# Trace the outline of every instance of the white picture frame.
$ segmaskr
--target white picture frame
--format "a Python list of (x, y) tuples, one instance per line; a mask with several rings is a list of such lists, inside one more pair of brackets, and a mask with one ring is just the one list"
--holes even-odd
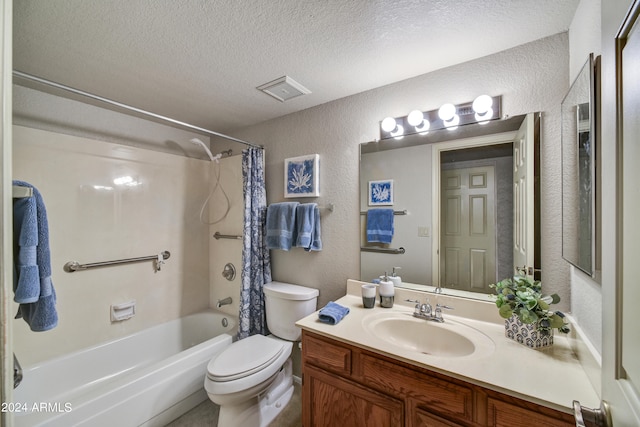
[(393, 179), (388, 179), (384, 180), (368, 181), (368, 206), (391, 206), (394, 204), (393, 193)]
[(319, 197), (320, 193), (319, 188), (319, 154), (308, 155), (285, 159), (284, 164), (284, 198), (315, 197)]

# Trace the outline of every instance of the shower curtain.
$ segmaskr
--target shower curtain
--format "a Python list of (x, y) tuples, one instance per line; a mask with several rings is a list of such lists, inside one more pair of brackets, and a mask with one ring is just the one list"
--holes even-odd
[(243, 149), (242, 165), (243, 179), (244, 213), (243, 245), (238, 340), (256, 334), (268, 335), (266, 320), (263, 285), (271, 281), (271, 272), (269, 251), (266, 247), (265, 239), (266, 233), (266, 197), (264, 163), (264, 150), (257, 148)]

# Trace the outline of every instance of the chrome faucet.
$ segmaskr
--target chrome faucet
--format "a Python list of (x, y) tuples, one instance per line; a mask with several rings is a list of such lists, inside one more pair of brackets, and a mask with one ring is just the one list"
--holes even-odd
[(221, 308), (222, 306), (232, 304), (232, 298), (230, 297), (228, 297), (221, 300), (219, 299), (217, 302), (217, 308)]
[(434, 321), (439, 323), (443, 323), (444, 319), (442, 315), (442, 309), (452, 310), (453, 308), (449, 306), (437, 303), (435, 309), (431, 306), (428, 298), (425, 303), (421, 304), (419, 301), (411, 300), (405, 300), (407, 301), (416, 303), (413, 315), (414, 317), (430, 321)]

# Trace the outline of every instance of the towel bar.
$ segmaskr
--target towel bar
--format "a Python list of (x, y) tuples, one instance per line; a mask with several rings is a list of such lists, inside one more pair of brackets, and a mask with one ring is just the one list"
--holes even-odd
[[(406, 209), (405, 210), (399, 211), (394, 211), (394, 215), (407, 215), (408, 213)], [(360, 215), (367, 215), (367, 211), (362, 211), (361, 210)]]
[[(86, 270), (92, 268), (108, 266), (120, 264), (142, 262), (151, 260), (156, 261), (160, 260), (158, 255), (152, 255), (150, 256), (124, 259), (93, 263), (81, 264), (76, 261), (71, 261), (66, 263), (63, 268), (65, 272), (69, 272), (69, 273), (81, 270)], [(164, 251), (161, 253), (163, 261), (167, 259), (171, 256), (169, 251)], [(155, 266), (157, 270), (160, 270), (159, 266)]]
[(402, 247), (398, 248), (399, 249), (393, 248), (389, 248), (367, 247), (361, 247), (360, 250), (364, 252), (376, 252), (394, 254), (403, 254), (407, 251)]
[(32, 197), (33, 193), (33, 188), (29, 187), (25, 187), (16, 185), (13, 185), (12, 190), (13, 199), (14, 198), (25, 198)]

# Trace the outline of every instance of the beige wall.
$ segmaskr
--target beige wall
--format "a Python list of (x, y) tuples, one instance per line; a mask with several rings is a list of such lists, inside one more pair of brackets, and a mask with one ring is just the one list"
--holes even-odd
[[(13, 178), (33, 183), (42, 193), (48, 212), (53, 280), (58, 299), (59, 325), (48, 332), (31, 332), (23, 320), (14, 320), (14, 349), (23, 366), (128, 334), (205, 308), (209, 305), (208, 227), (200, 223), (198, 216), (202, 203), (207, 195), (210, 178), (210, 162), (123, 145), (18, 126), (13, 127)], [(123, 265), (71, 273), (63, 272), (63, 265), (72, 259), (82, 263), (112, 260), (157, 254), (165, 249), (172, 253), (160, 272), (154, 272), (151, 262)], [(121, 303), (136, 299), (136, 315), (132, 319), (116, 323), (110, 323), (110, 305)], [(113, 178), (129, 175), (142, 183), (138, 186), (125, 188), (113, 185)], [(93, 185), (112, 186), (113, 190), (96, 190)]]
[(362, 93), (244, 129), (235, 135), (266, 146), (268, 203), (283, 201), (283, 163), (285, 158), (314, 153), (321, 154), (321, 197), (316, 200), (319, 204), (335, 203), (335, 212), (322, 215), (323, 252), (309, 253), (296, 249), (289, 252), (271, 251), (274, 279), (320, 288), (320, 305), (344, 295), (346, 278), (358, 278), (360, 273), (359, 228), (359, 144), (379, 137), (378, 122), (387, 116), (403, 116), (413, 109), (432, 110), (447, 102), (459, 103), (472, 101), (478, 94), (503, 95), (503, 114), (511, 116), (534, 111), (543, 111), (541, 160), (542, 164), (542, 266), (545, 290), (559, 293), (562, 297), (561, 308), (567, 310), (570, 306), (569, 267), (561, 258), (561, 195), (558, 180), (560, 176), (560, 104), (569, 86), (569, 50), (568, 35), (563, 33), (492, 55)]
[[(571, 310), (573, 315), (583, 329), (586, 335), (599, 353), (602, 353), (602, 303), (601, 284), (577, 269), (571, 267), (571, 285), (572, 301)], [(601, 54), (601, 47), (600, 0), (581, 0), (569, 31), (571, 64), (570, 73), (570, 82), (574, 80), (586, 61), (589, 53), (594, 53), (595, 57)]]

